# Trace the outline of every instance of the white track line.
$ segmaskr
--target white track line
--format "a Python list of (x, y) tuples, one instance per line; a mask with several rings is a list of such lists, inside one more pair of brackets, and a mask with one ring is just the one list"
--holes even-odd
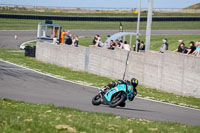
[[(80, 84), (79, 83), (68, 80), (61, 78), (58, 77), (53, 75), (40, 72), (26, 67), (19, 65), (18, 65), (14, 63), (13, 63), (0, 59), (0, 61), (6, 63), (19, 67), (23, 68), (27, 70), (29, 70), (33, 72), (35, 72), (39, 74), (51, 77), (57, 79), (64, 81), (69, 82), (80, 85), (88, 87), (92, 87), (98, 89), (98, 87), (86, 85)], [(160, 101), (149, 99), (140, 97), (136, 97), (136, 98), (145, 100), (154, 102), (168, 105), (173, 106), (174, 106), (187, 109), (193, 110), (200, 111), (200, 109), (197, 109), (183, 106), (170, 103), (168, 103)]]
[(0, 67), (0, 70), (24, 70), (24, 68), (6, 68)]

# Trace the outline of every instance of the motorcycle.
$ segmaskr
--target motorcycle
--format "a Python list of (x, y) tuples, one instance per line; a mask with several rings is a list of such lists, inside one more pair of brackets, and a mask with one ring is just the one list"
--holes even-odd
[(98, 105), (103, 104), (108, 105), (113, 108), (117, 107), (115, 106), (125, 107), (125, 101), (128, 100), (133, 101), (134, 97), (137, 95), (137, 91), (132, 85), (128, 84), (117, 84), (116, 86), (109, 89), (105, 87), (100, 89), (99, 93), (95, 96), (94, 96), (92, 100), (92, 104), (97, 106)]

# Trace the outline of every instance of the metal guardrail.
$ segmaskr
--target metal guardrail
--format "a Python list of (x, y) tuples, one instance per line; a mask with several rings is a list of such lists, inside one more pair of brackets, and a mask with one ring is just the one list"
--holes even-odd
[[(64, 16), (49, 16), (31, 15), (26, 15), (8, 14), (0, 14), (0, 18), (18, 19), (24, 19), (47, 20), (47, 19), (52, 20), (57, 20), (74, 21), (123, 21), (132, 22), (137, 21), (137, 17), (86, 17), (82, 16), (82, 17)], [(200, 21), (200, 17), (153, 17), (153, 21)], [(141, 20), (139, 21), (147, 21), (147, 17), (141, 17)]]

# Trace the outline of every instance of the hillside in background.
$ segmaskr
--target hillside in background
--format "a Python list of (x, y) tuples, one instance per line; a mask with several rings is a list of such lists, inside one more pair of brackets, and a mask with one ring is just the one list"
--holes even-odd
[(195, 4), (185, 8), (183, 9), (200, 9), (200, 3), (196, 3), (198, 4)]

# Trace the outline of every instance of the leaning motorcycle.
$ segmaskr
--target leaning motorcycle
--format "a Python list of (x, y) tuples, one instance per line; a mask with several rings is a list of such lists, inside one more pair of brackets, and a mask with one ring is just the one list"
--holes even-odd
[(105, 87), (100, 89), (99, 93), (92, 99), (92, 104), (97, 106), (98, 105), (103, 104), (108, 105), (113, 108), (117, 107), (115, 106), (125, 107), (125, 101), (128, 100), (132, 101), (137, 94), (137, 90), (131, 85), (123, 84), (118, 84), (117, 86), (109, 89), (105, 88)]

